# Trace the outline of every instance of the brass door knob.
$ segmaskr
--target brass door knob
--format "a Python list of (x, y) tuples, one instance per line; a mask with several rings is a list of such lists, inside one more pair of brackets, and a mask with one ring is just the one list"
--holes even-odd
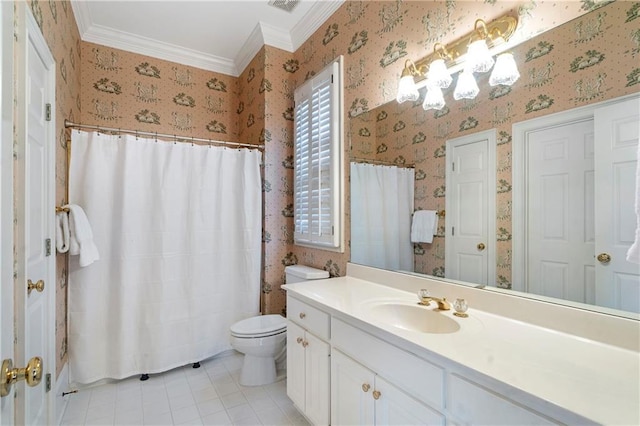
[(365, 382), (362, 386), (363, 393), (364, 392), (368, 392), (370, 389), (370, 385), (366, 383)]
[(602, 263), (608, 263), (611, 261), (611, 257), (609, 254), (605, 253), (601, 253), (597, 256), (597, 260)]
[(296, 340), (296, 342), (300, 344), (302, 343), (303, 339), (302, 337), (298, 337)]
[(477, 248), (480, 252), (481, 251), (485, 249), (485, 245), (484, 243), (481, 243), (477, 244)]
[(381, 394), (381, 392), (376, 390), (374, 390), (372, 395), (375, 400), (378, 400), (380, 398)]
[(33, 283), (29, 278), (27, 284), (27, 288), (28, 296), (34, 288), (37, 292), (43, 292), (45, 286), (45, 282), (43, 280), (39, 280), (35, 283)]
[(21, 380), (25, 380), (28, 386), (33, 387), (40, 383), (42, 376), (42, 359), (39, 357), (32, 357), (25, 368), (13, 368), (13, 363), (11, 359), (6, 359), (3, 361), (0, 373), (0, 397), (7, 396), (10, 392), (12, 385)]
[(302, 346), (305, 348), (309, 345), (308, 341), (304, 340), (302, 343)]
[(306, 316), (307, 315), (303, 312), (302, 311), (299, 315), (300, 320), (301, 319), (304, 319)]

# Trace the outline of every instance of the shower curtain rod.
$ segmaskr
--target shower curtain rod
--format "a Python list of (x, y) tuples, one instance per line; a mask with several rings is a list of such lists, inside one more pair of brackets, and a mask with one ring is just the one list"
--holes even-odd
[(216, 140), (192, 137), (184, 137), (173, 134), (169, 134), (153, 132), (132, 130), (91, 125), (86, 125), (72, 122), (68, 120), (65, 120), (65, 128), (86, 129), (112, 133), (123, 133), (138, 136), (146, 136), (154, 138), (159, 138), (185, 142), (202, 142), (211, 145), (217, 144), (220, 145), (229, 145), (237, 147), (246, 147), (260, 150), (264, 150), (264, 144), (258, 145), (244, 143), (221, 141)]
[(380, 160), (376, 160), (368, 159), (363, 158), (351, 157), (350, 161), (358, 163), (372, 164), (377, 165), (381, 165), (401, 167), (408, 168), (415, 168), (415, 164), (411, 163), (404, 164), (400, 164), (392, 162)]

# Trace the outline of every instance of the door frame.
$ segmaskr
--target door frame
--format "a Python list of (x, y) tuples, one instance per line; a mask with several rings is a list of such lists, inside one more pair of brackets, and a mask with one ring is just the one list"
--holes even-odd
[(527, 186), (525, 185), (527, 177), (526, 162), (526, 151), (525, 146), (531, 132), (577, 123), (588, 120), (594, 120), (595, 109), (639, 97), (636, 93), (616, 98), (583, 106), (569, 110), (555, 113), (512, 124), (512, 243), (512, 290), (527, 292), (526, 278), (527, 274), (526, 224), (528, 219), (527, 215), (528, 209), (526, 204), (527, 194)]
[[(488, 141), (487, 162), (488, 175), (487, 190), (487, 249), (487, 286), (496, 287), (496, 247), (497, 243), (496, 232), (496, 192), (497, 166), (496, 157), (497, 143), (496, 128), (486, 130), (452, 139), (446, 141), (446, 158), (445, 188), (452, 188), (451, 176), (448, 172), (451, 168), (452, 156), (454, 147), (471, 143), (486, 139)], [(450, 234), (451, 223), (446, 219), (451, 216), (448, 213), (445, 217), (445, 276), (448, 269), (451, 268), (451, 261), (453, 254), (451, 244), (447, 244), (446, 242)], [(457, 208), (451, 196), (445, 196), (445, 212), (451, 212)]]
[[(0, 302), (0, 326), (2, 337), (0, 344), (0, 360), (8, 358), (13, 359), (14, 354), (13, 307), (13, 191), (13, 73), (14, 69), (13, 58), (13, 2), (0, 2), (0, 116), (0, 256)], [(14, 400), (11, 394), (0, 400), (0, 425), (10, 425), (14, 423)]]
[[(17, 96), (16, 137), (17, 141), (15, 148), (17, 159), (15, 163), (17, 179), (14, 183), (16, 198), (15, 214), (23, 220), (18, 222), (14, 237), (17, 246), (16, 253), (16, 273), (14, 301), (14, 317), (17, 331), (14, 364), (26, 363), (29, 358), (40, 355), (43, 359), (43, 369), (42, 382), (37, 386), (46, 386), (46, 374), (51, 374), (51, 390), (45, 393), (48, 424), (56, 421), (55, 410), (55, 391), (56, 368), (55, 345), (56, 340), (55, 331), (56, 257), (54, 236), (55, 214), (55, 151), (56, 147), (55, 126), (55, 90), (56, 62), (30, 9), (23, 1), (16, 5), (17, 14), (16, 73), (18, 81)], [(25, 217), (25, 181), (27, 174), (25, 168), (26, 156), (25, 143), (28, 132), (27, 93), (28, 60), (27, 55), (30, 42), (47, 68), (46, 83), (47, 89), (44, 98), (51, 103), (51, 117), (46, 128), (47, 150), (45, 161), (48, 172), (45, 179), (44, 190), (46, 196), (45, 209), (49, 212), (44, 233), (52, 242), (52, 253), (47, 258), (47, 270), (45, 280), (45, 290), (41, 295), (45, 297), (46, 313), (45, 340), (42, 354), (25, 354), (26, 295), (26, 276)], [(26, 409), (25, 392), (21, 391), (16, 399), (15, 410), (15, 419), (17, 424), (25, 424)], [(17, 389), (24, 389), (24, 382), (18, 382)]]

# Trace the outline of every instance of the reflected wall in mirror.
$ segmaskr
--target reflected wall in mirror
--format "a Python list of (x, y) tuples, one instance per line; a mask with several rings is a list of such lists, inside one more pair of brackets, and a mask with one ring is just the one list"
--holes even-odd
[[(415, 209), (445, 210), (446, 196), (446, 141), (491, 129), (496, 129), (496, 170), (495, 237), (486, 243), (496, 245), (495, 281), (487, 284), (505, 289), (512, 288), (513, 223), (512, 162), (512, 124), (640, 92), (640, 7), (637, 2), (613, 2), (522, 43), (512, 50), (522, 77), (512, 86), (489, 87), (487, 74), (477, 75), (480, 94), (473, 100), (454, 101), (452, 97), (454, 83), (445, 92), (446, 107), (439, 111), (424, 111), (421, 106), (422, 96), (417, 102), (400, 104), (393, 101), (351, 119), (351, 157), (401, 165), (415, 163)], [(445, 222), (441, 217), (435, 238), (431, 244), (413, 244), (415, 271), (439, 277), (445, 277)]]

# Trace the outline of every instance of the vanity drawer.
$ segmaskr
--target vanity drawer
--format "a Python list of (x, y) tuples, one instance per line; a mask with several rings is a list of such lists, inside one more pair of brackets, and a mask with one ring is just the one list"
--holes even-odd
[(325, 340), (328, 340), (330, 336), (330, 316), (326, 313), (316, 308), (289, 296), (287, 298), (287, 318), (296, 323), (308, 331)]
[(380, 376), (419, 400), (437, 409), (442, 409), (444, 405), (443, 397), (444, 369), (358, 329), (332, 317), (331, 324), (332, 346), (338, 348), (375, 372)]

